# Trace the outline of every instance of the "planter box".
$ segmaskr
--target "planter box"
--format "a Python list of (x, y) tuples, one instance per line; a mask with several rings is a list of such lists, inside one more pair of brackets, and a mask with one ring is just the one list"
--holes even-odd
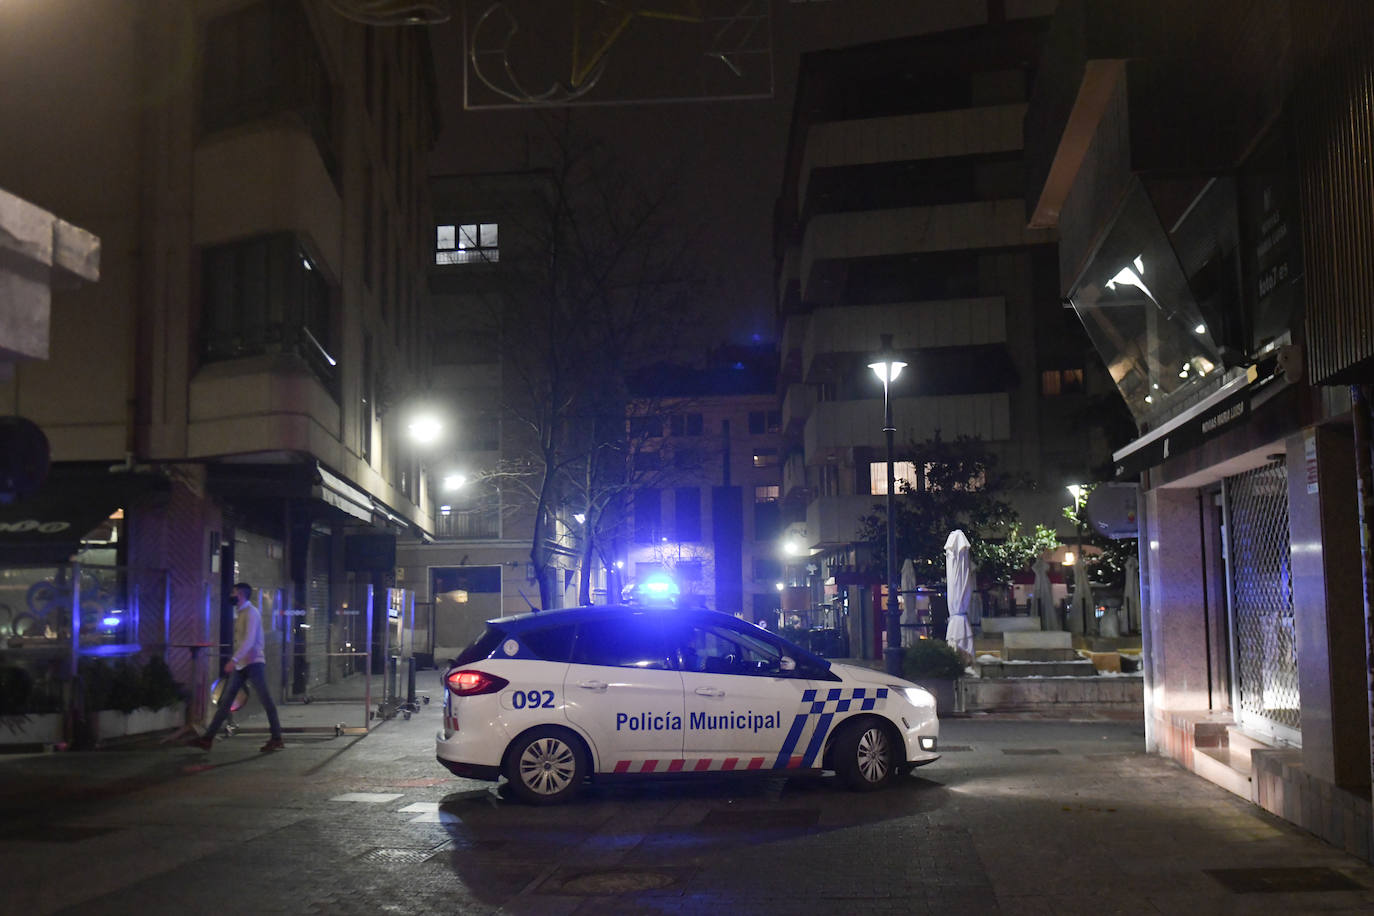
[(42, 714), (0, 716), (0, 746), (13, 745), (48, 745), (60, 743), (64, 740), (63, 729), (63, 713), (46, 713)]
[(185, 703), (177, 703), (172, 706), (157, 710), (142, 708), (126, 713), (115, 710), (103, 710), (94, 714), (94, 736), (96, 741), (101, 741), (176, 728), (185, 723)]
[(912, 681), (927, 690), (936, 698), (937, 715), (944, 716), (961, 711), (958, 701), (960, 695), (956, 689), (956, 679), (917, 678)]

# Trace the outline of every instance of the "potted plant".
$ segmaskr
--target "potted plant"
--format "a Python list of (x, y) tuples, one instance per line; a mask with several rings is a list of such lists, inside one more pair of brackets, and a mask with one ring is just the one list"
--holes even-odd
[(936, 698), (938, 715), (946, 715), (957, 710), (955, 687), (955, 682), (964, 674), (965, 662), (959, 651), (942, 640), (932, 639), (921, 639), (905, 650), (903, 661), (903, 676), (926, 689)]

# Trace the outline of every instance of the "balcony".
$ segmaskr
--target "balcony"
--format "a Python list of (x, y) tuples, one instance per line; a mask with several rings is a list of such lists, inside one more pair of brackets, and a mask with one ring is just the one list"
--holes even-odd
[(897, 350), (907, 352), (920, 348), (961, 347), (1006, 343), (1006, 306), (1003, 297), (977, 298), (818, 309), (810, 316), (802, 351), (802, 377), (810, 382), (828, 374), (826, 368), (836, 363), (846, 369), (852, 366), (855, 356), (869, 357), (885, 332), (893, 335), (893, 345)]
[(815, 124), (810, 128), (798, 188), (798, 212), (805, 212), (812, 173), (819, 169), (1020, 151), (1022, 147), (1022, 125), (1027, 107), (1025, 103), (1010, 104)]
[(867, 494), (824, 496), (811, 501), (807, 507), (806, 521), (809, 547), (824, 549), (851, 543), (856, 540), (860, 524), (859, 519), (876, 511), (874, 507), (882, 504), (884, 497)]
[(499, 514), (486, 510), (459, 510), (447, 512), (440, 510), (435, 517), (435, 535), (437, 539), (452, 540), (492, 540), (500, 538), (500, 521)]
[(1015, 198), (962, 203), (831, 214), (814, 217), (807, 224), (803, 241), (800, 268), (800, 296), (803, 301), (835, 301), (843, 287), (830, 263), (933, 252), (967, 251), (989, 248), (1006, 248), (1053, 243), (1056, 237), (1052, 231), (1027, 229), (1024, 202)]
[(784, 396), (782, 408), (782, 427), (784, 434), (794, 434), (802, 428), (817, 403), (817, 393), (811, 385), (793, 383), (787, 386)]
[[(1011, 438), (1010, 396), (1006, 391), (993, 393), (903, 398), (893, 398), (895, 441), (899, 443), (928, 441), (938, 431), (944, 439), (952, 439), (960, 435), (977, 436), (988, 442), (1005, 441)], [(823, 402), (817, 405), (805, 427), (804, 444), (807, 463), (815, 466), (831, 455), (838, 456), (853, 448), (884, 449), (885, 445), (882, 399)]]

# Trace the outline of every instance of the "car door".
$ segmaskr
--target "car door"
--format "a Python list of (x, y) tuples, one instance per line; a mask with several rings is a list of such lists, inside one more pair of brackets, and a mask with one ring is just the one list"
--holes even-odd
[(682, 675), (686, 716), (683, 753), (687, 768), (701, 771), (801, 767), (805, 748), (799, 746), (810, 707), (807, 691), (815, 686), (797, 670), (784, 645), (754, 625), (710, 619), (691, 620), (673, 629)]
[(674, 668), (661, 618), (653, 614), (629, 614), (580, 622), (564, 684), (565, 709), (569, 721), (580, 727), (592, 742), (598, 772), (629, 773), (667, 772), (681, 768), (684, 716), (681, 674)]

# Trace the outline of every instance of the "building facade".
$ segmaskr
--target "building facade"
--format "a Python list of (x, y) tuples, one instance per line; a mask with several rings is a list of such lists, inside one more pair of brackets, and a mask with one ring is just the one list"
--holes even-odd
[(1047, 24), (1045, 5), (1019, 7), (1014, 19), (1010, 3), (999, 20), (961, 29), (803, 56), (777, 226), (778, 306), (782, 355), (783, 492), (795, 536), (822, 569), (820, 603), (846, 622), (854, 655), (878, 652), (869, 586), (882, 581), (858, 539), (859, 519), (880, 504), (887, 487), (882, 385), (868, 368), (885, 334), (908, 367), (892, 388), (898, 479), (920, 488), (921, 474), (903, 454), (914, 443), (977, 436), (999, 458), (999, 467), (1032, 483), (1011, 496), (1023, 522), (1059, 528), (1066, 485), (1083, 481), (1110, 450), (1090, 406), (1092, 396), (1109, 389), (1091, 347), (1058, 296), (1058, 262), (1053, 229), (1028, 228), (1022, 211), (1023, 163), (1022, 124)]
[[(61, 580), (60, 563), (87, 562), (109, 604), (128, 605), (141, 575), (160, 585), (141, 590), (142, 615), (91, 638), (132, 651), (231, 639), (228, 585), (242, 579), (254, 584), (269, 632), (269, 662), (288, 698), (302, 696), (358, 667), (331, 654), (366, 641), (358, 611), (367, 585), (389, 585), (397, 532), (432, 524), (426, 495), (392, 404), (420, 386), (426, 371), (423, 244), (429, 224), (424, 157), (438, 130), (432, 62), (425, 30), (366, 28), (314, 0), (130, 0), (121, 3), (8, 5), (0, 12), (0, 113), (12, 139), (0, 152), (0, 185), (88, 228), (102, 239), (99, 282), (55, 294), (48, 360), (22, 364), (0, 387), (0, 410), (36, 421), (50, 441), (53, 470), (48, 485), (19, 509), (40, 517), (79, 491), (84, 511), (47, 539), (9, 524), (0, 551), (8, 597), (23, 603), (33, 580)], [(182, 679), (190, 678), (189, 654), (172, 648), (167, 656)]]
[(1355, 854), (1370, 854), (1370, 725), (1368, 621), (1360, 494), (1368, 495), (1367, 408), (1362, 402), (1374, 351), (1369, 331), (1374, 299), (1368, 253), (1374, 181), (1369, 165), (1374, 19), (1366, 3), (1301, 4), (1076, 2), (1059, 4), (1026, 122), (1029, 226), (1060, 231), (1060, 287), (1092, 338), (1137, 425), (1137, 438), (1113, 455), (1118, 478), (1138, 481), (1146, 689), (1146, 736), (1149, 747)]

